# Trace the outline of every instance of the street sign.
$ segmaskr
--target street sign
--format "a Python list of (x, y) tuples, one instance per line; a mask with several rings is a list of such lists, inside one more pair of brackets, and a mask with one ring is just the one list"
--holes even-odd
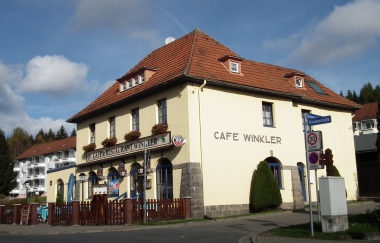
[(308, 157), (309, 169), (312, 170), (318, 169), (320, 168), (319, 163), (319, 159), (320, 155), (319, 157), (320, 152), (312, 151), (314, 152), (308, 152), (308, 156), (306, 157)]
[(307, 150), (308, 152), (315, 151), (319, 151), (323, 148), (322, 143), (322, 132), (320, 131), (315, 131), (307, 133), (306, 140)]
[(331, 123), (331, 116), (320, 116), (308, 113), (306, 115), (308, 126), (312, 126), (324, 124), (329, 123)]

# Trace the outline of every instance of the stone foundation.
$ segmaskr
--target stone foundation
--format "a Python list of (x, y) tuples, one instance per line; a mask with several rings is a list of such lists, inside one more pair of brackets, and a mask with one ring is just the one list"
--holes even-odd
[(227, 216), (244, 214), (248, 214), (249, 212), (249, 204), (236, 204), (234, 205), (217, 205), (207, 206), (205, 207), (206, 211), (206, 215), (210, 217), (218, 217)]

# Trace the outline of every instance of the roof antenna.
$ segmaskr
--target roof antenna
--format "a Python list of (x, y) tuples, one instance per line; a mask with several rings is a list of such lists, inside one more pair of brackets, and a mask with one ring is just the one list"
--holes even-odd
[(174, 41), (176, 39), (172, 37), (167, 37), (165, 40), (165, 45), (166, 45)]

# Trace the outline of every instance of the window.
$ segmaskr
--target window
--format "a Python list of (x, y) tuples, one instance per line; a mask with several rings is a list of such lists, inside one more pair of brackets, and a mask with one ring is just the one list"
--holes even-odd
[(230, 62), (230, 71), (235, 73), (239, 73), (239, 64), (235, 62)]
[(140, 83), (144, 83), (145, 82), (145, 78), (144, 74), (141, 74), (140, 77)]
[(90, 143), (95, 143), (95, 124), (91, 124), (90, 127)]
[(162, 124), (167, 124), (167, 112), (166, 99), (164, 99), (159, 101), (158, 102), (158, 122)]
[(129, 80), (127, 82), (127, 87), (128, 89), (132, 87), (132, 82), (133, 81)]
[(296, 86), (297, 87), (302, 88), (303, 86), (303, 79), (301, 78), (296, 78), (296, 84), (295, 82)]
[(98, 178), (96, 174), (94, 173), (96, 172), (91, 171), (89, 175), (88, 182), (88, 199), (91, 199), (92, 197), (93, 189), (93, 185), (97, 185), (98, 183)]
[(172, 165), (170, 161), (166, 159), (164, 159), (157, 167), (156, 171), (157, 179), (157, 198), (158, 200), (167, 199), (172, 199), (173, 197), (173, 178)]
[(270, 157), (265, 160), (266, 162), (267, 160), (268, 165), (270, 168), (275, 179), (277, 184), (278, 184), (279, 188), (282, 189), (282, 169), (281, 165), (277, 160), (277, 159), (273, 157)]
[(263, 124), (264, 126), (273, 127), (273, 120), (272, 105), (271, 103), (267, 103), (263, 102), (262, 105), (263, 120)]
[(110, 133), (109, 134), (110, 138), (115, 138), (116, 136), (116, 130), (115, 121), (115, 117), (111, 117), (109, 120), (110, 129)]
[(120, 92), (121, 92), (126, 90), (126, 83), (124, 82), (120, 84)]
[(139, 131), (139, 110), (138, 108), (133, 110), (132, 111), (132, 130), (135, 131)]
[(135, 77), (133, 79), (133, 84), (134, 86), (138, 85), (138, 79), (139, 78)]
[(327, 95), (316, 83), (308, 81), (305, 82), (317, 93), (320, 94)]

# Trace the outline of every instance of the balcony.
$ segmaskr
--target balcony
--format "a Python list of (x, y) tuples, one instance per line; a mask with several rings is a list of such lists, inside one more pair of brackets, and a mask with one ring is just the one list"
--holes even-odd
[(34, 191), (34, 192), (39, 191), (45, 191), (45, 190), (44, 186), (40, 186), (36, 187), (33, 187)]
[(19, 194), (20, 190), (15, 189), (11, 191), (10, 194)]
[(13, 171), (15, 172), (19, 172), (20, 171), (20, 167), (14, 167)]
[(33, 165), (36, 167), (40, 167), (44, 168), (45, 167), (45, 163), (37, 163)]
[(35, 175), (34, 174), (33, 179), (45, 179), (45, 175), (44, 174), (40, 174), (39, 175)]

